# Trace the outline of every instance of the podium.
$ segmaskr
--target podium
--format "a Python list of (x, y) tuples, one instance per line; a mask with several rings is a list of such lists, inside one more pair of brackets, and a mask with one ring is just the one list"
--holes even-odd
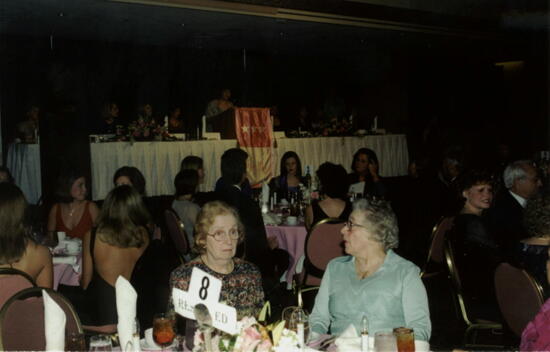
[(222, 139), (236, 139), (235, 122), (235, 109), (231, 108), (217, 115), (213, 116), (207, 118), (207, 123), (210, 127), (207, 132), (219, 132)]

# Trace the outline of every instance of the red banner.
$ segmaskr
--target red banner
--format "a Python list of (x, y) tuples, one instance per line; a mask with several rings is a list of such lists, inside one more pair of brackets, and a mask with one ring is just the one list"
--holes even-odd
[(272, 122), (270, 114), (269, 108), (235, 108), (235, 119), (236, 135), (240, 148), (244, 150), (249, 154), (248, 163), (248, 178), (252, 185), (257, 184), (269, 180), (273, 175), (273, 143), (274, 139)]

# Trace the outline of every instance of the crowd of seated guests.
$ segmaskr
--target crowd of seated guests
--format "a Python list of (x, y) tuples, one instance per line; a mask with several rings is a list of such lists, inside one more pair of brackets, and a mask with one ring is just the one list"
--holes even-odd
[[(136, 167), (122, 166), (113, 177), (113, 187), (100, 208), (87, 199), (86, 178), (75, 170), (69, 170), (60, 177), (57, 188), (58, 202), (50, 209), (47, 232), (65, 231), (69, 236), (83, 239), (81, 296), (73, 299), (84, 324), (93, 326), (110, 325), (117, 323), (114, 283), (119, 274), (131, 281), (138, 292), (138, 316), (143, 326), (150, 326), (155, 305), (146, 303), (158, 298), (154, 287), (162, 279), (166, 287), (187, 290), (193, 267), (199, 267), (222, 280), (222, 301), (237, 308), (239, 317), (257, 313), (288, 264), (288, 255), (268, 243), (260, 208), (251, 195), (251, 188), (246, 176), (247, 152), (234, 147), (226, 151), (220, 160), (221, 176), (213, 192), (197, 192), (204, 179), (205, 170), (202, 159), (191, 155), (182, 160), (181, 169), (174, 178), (175, 194), (168, 204), (183, 222), (186, 235), (195, 252), (180, 267), (170, 266), (170, 279), (158, 276), (153, 269), (158, 263), (157, 245), (170, 243), (166, 236), (158, 236), (160, 224), (155, 224), (155, 214), (165, 210), (146, 196), (146, 179)], [(321, 198), (313, 201), (304, 211), (306, 228), (325, 218), (338, 218), (347, 223), (342, 229), (343, 243), (347, 256), (334, 259), (327, 267), (311, 317), (311, 330), (317, 333), (341, 334), (351, 323), (360, 331), (363, 314), (372, 320), (371, 332), (399, 326), (413, 327), (418, 339), (430, 340), (431, 326), (426, 293), (417, 267), (397, 252), (400, 237), (394, 205), (382, 199), (394, 196), (391, 181), (379, 175), (379, 161), (373, 149), (361, 148), (354, 154), (350, 174), (340, 165), (324, 162), (316, 172)], [(493, 187), (499, 176), (482, 171), (465, 169), (460, 161), (450, 156), (444, 157), (436, 176), (423, 183), (426, 193), (439, 189), (444, 190), (446, 199), (440, 202), (430, 197), (437, 204), (449, 204), (448, 210), (456, 208), (454, 226), (447, 237), (462, 255), (456, 261), (465, 267), (472, 280), (463, 284), (473, 289), (472, 299), (485, 307), (497, 307), (492, 285), (494, 269), (500, 261), (514, 258), (513, 262), (526, 268), (542, 283), (546, 282), (549, 239), (550, 200), (547, 195), (539, 195), (540, 180), (531, 161), (517, 161), (504, 168), (502, 179), (506, 188), (499, 191), (493, 199)], [(17, 268), (28, 273), (42, 286), (52, 287), (52, 263), (47, 248), (35, 243), (23, 224), (25, 201), (21, 191), (11, 183), (0, 183), (0, 240), (8, 251), (0, 254), (0, 265)], [(280, 160), (280, 174), (270, 181), (271, 192), (280, 194), (279, 199), (299, 190), (299, 184), (304, 182), (300, 157), (294, 152), (286, 152)], [(416, 182), (422, 176), (422, 169), (409, 177)], [(351, 202), (352, 194), (364, 198)], [(143, 112), (145, 119), (150, 109), (145, 106)], [(417, 198), (411, 204), (422, 204)]]

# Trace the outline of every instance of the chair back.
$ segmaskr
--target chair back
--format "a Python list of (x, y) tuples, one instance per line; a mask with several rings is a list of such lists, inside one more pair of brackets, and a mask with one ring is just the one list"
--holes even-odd
[(182, 256), (188, 253), (190, 248), (184, 228), (182, 221), (178, 218), (177, 214), (171, 209), (167, 209), (164, 213), (166, 225), (170, 236), (179, 255)]
[(36, 284), (30, 275), (22, 271), (16, 269), (10, 268), (0, 268), (0, 308), (3, 306), (5, 302), (15, 294), (20, 291), (27, 288), (36, 286)]
[(46, 344), (45, 334), (44, 307), (42, 294), (42, 290), (46, 290), (52, 299), (62, 308), (66, 315), (66, 333), (82, 333), (82, 327), (79, 319), (72, 305), (60, 294), (52, 290), (38, 287), (33, 287), (22, 290), (10, 298), (0, 310), (0, 350), (45, 350)]
[(456, 295), (462, 317), (465, 323), (469, 326), (474, 324), (470, 318), (467, 310), (466, 303), (464, 298), (461, 278), (461, 274), (458, 269), (456, 264), (455, 255), (453, 250), (452, 243), (449, 239), (444, 242), (444, 252), (448, 270), (452, 285)]
[(448, 231), (453, 227), (454, 221), (454, 217), (442, 217), (436, 224), (433, 228), (431, 236), (430, 245), (426, 262), (422, 271), (421, 276), (424, 276), (427, 272), (428, 264), (431, 262), (442, 264), (445, 262), (445, 255), (444, 251), (445, 241), (445, 237)]
[(343, 220), (335, 218), (328, 218), (320, 221), (313, 225), (306, 238), (304, 249), (305, 255), (305, 277), (303, 283), (306, 285), (320, 285), (321, 280), (327, 265), (329, 261), (344, 254), (343, 247), (341, 246), (342, 236), (340, 232), (343, 226)]
[(509, 327), (517, 336), (521, 336), (524, 329), (527, 325), (536, 315), (544, 303), (543, 292), (542, 286), (527, 272), (524, 270), (513, 266), (508, 263), (501, 263), (497, 268), (495, 272), (495, 286), (498, 304), (503, 317)]

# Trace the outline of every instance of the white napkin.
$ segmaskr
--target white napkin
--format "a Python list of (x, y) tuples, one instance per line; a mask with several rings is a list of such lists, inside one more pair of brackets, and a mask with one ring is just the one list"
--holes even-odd
[(44, 306), (45, 333), (46, 345), (46, 351), (64, 351), (65, 345), (65, 336), (66, 316), (63, 310), (48, 294), (45, 290), (42, 290)]
[[(116, 301), (118, 317), (118, 322), (117, 327), (121, 349), (124, 352), (128, 342), (130, 341), (134, 344), (133, 337), (133, 333), (136, 315), (136, 311), (137, 293), (129, 282), (124, 277), (119, 276), (115, 284), (116, 294)], [(137, 346), (133, 346), (133, 349), (139, 351), (139, 345)]]
[(339, 352), (348, 351), (361, 351), (361, 338), (359, 337), (354, 325), (350, 324), (345, 330), (335, 341), (337, 347)]
[(52, 258), (53, 264), (63, 264), (76, 265), (78, 260), (76, 256), (63, 256), (61, 257), (55, 256)]
[(52, 258), (53, 264), (66, 264), (71, 265), (74, 272), (76, 273), (80, 273), (80, 266), (78, 263), (78, 257), (76, 256), (65, 256), (63, 257), (54, 257)]

